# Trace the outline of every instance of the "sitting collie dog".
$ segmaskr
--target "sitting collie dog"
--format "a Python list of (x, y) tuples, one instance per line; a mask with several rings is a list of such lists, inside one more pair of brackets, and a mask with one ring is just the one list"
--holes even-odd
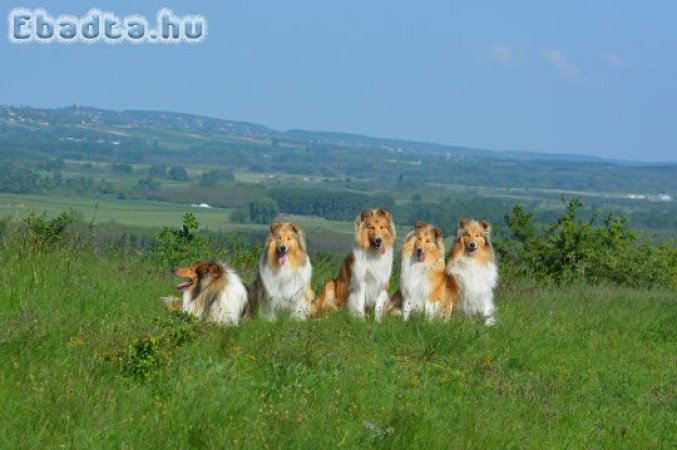
[(306, 320), (311, 313), (311, 307), (314, 296), (311, 286), (312, 267), (307, 252), (306, 241), (301, 227), (295, 223), (288, 223), (274, 222), (271, 226), (267, 244), (259, 263), (254, 295), (262, 316), (269, 320), (274, 320), (279, 310), (288, 310), (294, 319)]
[(498, 272), (493, 248), (490, 241), (491, 227), (490, 222), (467, 219), (462, 219), (459, 224), (459, 230), (449, 255), (446, 272), (455, 278), (460, 288), (459, 310), (465, 315), (478, 316), (484, 317), (486, 326), (493, 326), (496, 322), (496, 309), (494, 305), (494, 291), (498, 283)]
[(237, 325), (246, 313), (248, 305), (247, 290), (237, 274), (230, 268), (220, 261), (213, 261), (209, 262), (199, 262), (190, 267), (181, 268), (174, 270), (174, 275), (188, 279), (175, 287), (183, 292), (183, 298), (164, 297), (163, 301), (172, 309), (180, 309), (204, 320), (220, 324), (231, 325)]
[(393, 256), (393, 246), (395, 242), (396, 232), (390, 211), (384, 208), (363, 211), (357, 217), (355, 223), (355, 247), (347, 256), (337, 277), (327, 282), (319, 295), (314, 307), (315, 312), (345, 307), (357, 317), (364, 318), (367, 308), (374, 308), (375, 319), (379, 321), (386, 311), (389, 300), (387, 291), (392, 270)]
[(401, 314), (404, 320), (408, 320), (412, 312), (424, 313), (428, 319), (440, 318), (445, 320), (450, 317), (454, 307), (454, 303), (458, 296), (458, 287), (455, 278), (446, 274), (444, 261), (445, 247), (443, 233), (441, 229), (419, 221), (411, 232), (406, 236), (401, 255), (400, 290), (393, 296), (392, 304), (401, 308)]

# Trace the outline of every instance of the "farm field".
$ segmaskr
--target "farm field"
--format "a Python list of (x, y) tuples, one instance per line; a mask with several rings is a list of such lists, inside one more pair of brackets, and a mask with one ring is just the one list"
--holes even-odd
[[(3, 424), (1, 448), (153, 448), (164, 447), (277, 448), (579, 448), (674, 448), (677, 442), (674, 392), (677, 306), (673, 292), (605, 286), (543, 286), (528, 280), (503, 282), (498, 294), (500, 321), (495, 328), (486, 328), (478, 321), (456, 318), (447, 323), (431, 323), (418, 319), (405, 324), (393, 316), (380, 324), (359, 321), (340, 313), (299, 323), (283, 320), (273, 324), (253, 319), (234, 329), (201, 324), (168, 313), (157, 297), (173, 293), (177, 280), (162, 268), (137, 259), (100, 256), (86, 250), (55, 249), (35, 251), (7, 242), (0, 253), (0, 360), (0, 420)], [(315, 289), (338, 268), (321, 258), (315, 262)], [(250, 283), (254, 273), (241, 259), (232, 263)], [(130, 354), (130, 346), (155, 341), (146, 355)]]
[[(41, 214), (45, 211), (48, 216), (53, 216), (65, 210), (73, 210), (88, 224), (94, 216), (94, 225), (113, 223), (122, 227), (157, 229), (167, 226), (179, 226), (184, 214), (190, 212), (196, 215), (203, 230), (230, 232), (249, 232), (254, 231), (264, 233), (269, 229), (268, 225), (229, 223), (231, 208), (200, 208), (172, 203), (143, 200), (96, 199), (58, 196), (32, 195), (0, 193), (0, 217), (10, 216), (15, 219), (20, 219), (30, 212)], [(319, 217), (287, 216), (287, 220), (295, 220), (305, 228), (311, 242), (316, 242), (324, 248), (331, 248), (331, 241), (337, 241), (345, 246), (352, 240), (352, 223), (327, 220)]]

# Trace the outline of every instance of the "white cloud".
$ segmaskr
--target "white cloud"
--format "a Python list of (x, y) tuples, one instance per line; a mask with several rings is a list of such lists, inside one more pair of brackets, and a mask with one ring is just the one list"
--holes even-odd
[(515, 58), (515, 54), (510, 47), (503, 43), (499, 42), (495, 42), (492, 46), (489, 53), (489, 57), (492, 61), (497, 62), (503, 64), (508, 64), (512, 62)]
[(620, 68), (625, 67), (626, 64), (624, 60), (617, 55), (611, 52), (607, 52), (603, 54), (602, 53), (602, 57), (605, 62), (610, 66)]
[(558, 50), (542, 50), (541, 54), (562, 76), (571, 81), (583, 81), (583, 79), (580, 68), (569, 60)]

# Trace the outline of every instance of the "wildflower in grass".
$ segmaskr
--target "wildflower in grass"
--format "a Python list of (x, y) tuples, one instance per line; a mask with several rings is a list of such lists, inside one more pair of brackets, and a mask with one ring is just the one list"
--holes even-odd
[(84, 340), (79, 336), (74, 336), (70, 338), (68, 342), (68, 345), (72, 347), (79, 347), (83, 345), (84, 344)]

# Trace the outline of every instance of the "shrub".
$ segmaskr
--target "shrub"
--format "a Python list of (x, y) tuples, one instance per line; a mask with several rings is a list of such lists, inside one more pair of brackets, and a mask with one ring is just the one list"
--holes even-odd
[(208, 241), (202, 237), (196, 234), (199, 227), (199, 223), (196, 217), (191, 213), (186, 213), (183, 217), (183, 224), (181, 229), (174, 229), (167, 227), (162, 228), (155, 237), (155, 241), (151, 248), (149, 253), (152, 257), (166, 266), (173, 267), (182, 262), (192, 262), (205, 257), (212, 252)]
[(156, 337), (151, 336), (139, 339), (129, 346), (128, 350), (123, 362), (122, 371), (123, 376), (130, 377), (143, 381), (149, 378), (152, 374), (163, 362), (164, 358), (161, 352), (160, 340)]
[(53, 246), (61, 244), (69, 240), (70, 236), (66, 233), (67, 227), (74, 222), (74, 215), (72, 211), (67, 212), (63, 212), (54, 218), (49, 220), (44, 212), (42, 215), (37, 215), (33, 212), (29, 213), (23, 220), (22, 223), (27, 236), (32, 246), (40, 247)]
[(580, 220), (580, 211), (584, 205), (578, 198), (569, 201), (563, 200), (566, 206), (565, 213), (552, 224), (539, 229), (534, 225), (532, 213), (517, 204), (505, 218), (514, 240), (501, 242), (497, 247), (502, 258), (510, 269), (521, 275), (545, 276), (559, 283), (581, 280), (597, 282), (606, 281), (632, 286), (660, 286), (670, 288), (677, 287), (677, 251), (672, 243), (667, 243), (657, 246), (641, 238), (641, 234), (627, 227), (627, 218), (614, 213), (609, 214), (600, 225), (596, 225), (597, 213), (588, 221)]
[(171, 354), (171, 350), (195, 339), (200, 331), (200, 321), (184, 311), (173, 311), (169, 316), (155, 319), (155, 324), (162, 328), (158, 336), (145, 336), (130, 344), (122, 361), (121, 372), (123, 376), (133, 378), (139, 381), (145, 381), (153, 377), (157, 371), (162, 368)]

